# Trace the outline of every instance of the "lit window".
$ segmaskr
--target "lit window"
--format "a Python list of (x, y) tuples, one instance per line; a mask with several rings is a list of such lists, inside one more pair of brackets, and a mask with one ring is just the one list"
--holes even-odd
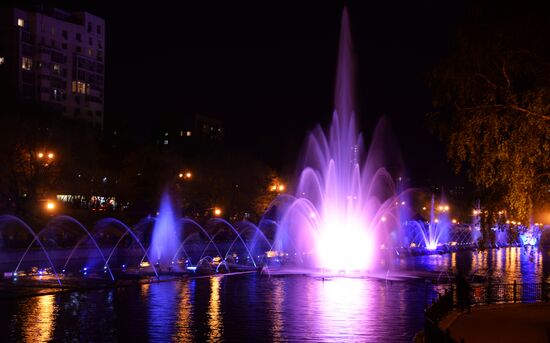
[(53, 69), (54, 73), (59, 74), (60, 72), (60, 65), (58, 64), (53, 64)]
[(79, 81), (73, 81), (72, 84), (72, 91), (73, 93), (88, 94), (89, 92), (89, 84)]
[(89, 48), (88, 51), (89, 56), (93, 56), (93, 49)]
[(166, 132), (165, 131), (164, 136), (168, 136), (169, 134), (170, 133)]
[(164, 145), (168, 145), (169, 141), (168, 140), (164, 140)]
[(180, 131), (180, 136), (183, 137), (183, 131)]
[(0, 57), (0, 65), (4, 64), (5, 60), (4, 57)]
[(22, 69), (27, 70), (31, 70), (32, 68), (32, 59), (28, 57), (22, 57)]
[(187, 131), (186, 134), (187, 137), (191, 137), (192, 133), (191, 131)]
[(24, 27), (25, 23), (25, 21), (23, 19), (19, 18), (18, 17), (17, 24), (19, 27)]

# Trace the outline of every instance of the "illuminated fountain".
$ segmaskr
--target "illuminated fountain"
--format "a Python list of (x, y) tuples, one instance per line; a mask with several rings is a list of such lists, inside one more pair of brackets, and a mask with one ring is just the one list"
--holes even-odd
[(154, 261), (148, 261), (165, 268), (170, 267), (173, 263), (174, 256), (178, 250), (180, 240), (179, 235), (180, 228), (171, 204), (170, 196), (165, 192), (162, 197), (158, 216), (155, 222), (152, 236), (149, 257)]
[(387, 247), (392, 243), (389, 232), (399, 232), (399, 221), (395, 205), (396, 201), (395, 186), (389, 172), (384, 167), (384, 158), (390, 155), (385, 153), (386, 145), (384, 133), (385, 121), (378, 124), (366, 158), (363, 157), (363, 140), (357, 129), (354, 112), (353, 79), (354, 71), (351, 51), (352, 45), (347, 12), (343, 11), (335, 94), (335, 108), (330, 128), (326, 134), (319, 125), (311, 132), (306, 141), (300, 172), (294, 196), (284, 196), (276, 200), (279, 213), (279, 225), (274, 244), (276, 252), (292, 258), (299, 266), (336, 271), (363, 271), (371, 269), (381, 247)]
[(450, 236), (449, 231), (451, 223), (448, 214), (448, 208), (438, 208), (440, 211), (439, 215), (435, 215), (436, 209), (434, 203), (434, 196), (432, 195), (430, 214), (430, 218), (428, 224), (417, 222), (421, 234), (423, 247), (424, 247), (428, 250), (436, 250), (440, 244), (447, 243)]

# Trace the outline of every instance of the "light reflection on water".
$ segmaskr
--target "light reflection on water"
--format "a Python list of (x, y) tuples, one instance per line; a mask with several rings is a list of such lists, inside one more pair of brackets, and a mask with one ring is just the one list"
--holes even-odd
[[(265, 341), (282, 342), (305, 341), (316, 342), (377, 341), (395, 341), (410, 342), (414, 334), (423, 328), (423, 311), (425, 304), (433, 294), (433, 289), (427, 288), (423, 280), (391, 281), (373, 279), (337, 278), (323, 279), (305, 276), (263, 277), (254, 274), (238, 276), (221, 276), (142, 285), (135, 287), (105, 291), (78, 292), (21, 299), (3, 300), (0, 312), (0, 331), (9, 335), (2, 340), (30, 342), (57, 341), (149, 341), (153, 342), (226, 341)], [(390, 274), (406, 273), (411, 274), (429, 272), (444, 279), (459, 268), (467, 273), (491, 277), (499, 282), (540, 282), (548, 278), (550, 270), (550, 254), (535, 249), (509, 248), (479, 252), (462, 252), (443, 255), (420, 256), (397, 260)]]
[(22, 324), (20, 328), (21, 332), (22, 340), (26, 342), (46, 342), (52, 340), (55, 327), (55, 315), (56, 307), (54, 295), (44, 295), (44, 296), (29, 298), (25, 300), (23, 304), (21, 304), (21, 311), (16, 318), (16, 321)]
[(220, 281), (223, 277), (221, 276), (210, 277), (210, 298), (208, 312), (209, 340), (208, 338), (209, 342), (219, 342), (223, 340), (223, 320), (221, 311), (220, 296), (220, 289), (221, 285)]

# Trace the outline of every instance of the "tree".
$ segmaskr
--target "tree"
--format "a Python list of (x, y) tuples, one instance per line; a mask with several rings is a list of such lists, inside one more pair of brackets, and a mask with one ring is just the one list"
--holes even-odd
[(23, 113), (5, 113), (1, 116), (0, 125), (0, 206), (5, 211), (23, 215), (35, 212), (38, 202), (49, 194), (55, 184), (59, 174), (59, 167), (57, 161), (55, 145), (51, 143), (51, 132), (47, 123), (51, 117), (46, 113), (36, 110), (44, 116)]
[(242, 219), (246, 213), (256, 219), (263, 214), (275, 194), (269, 191), (269, 186), (274, 176), (274, 172), (266, 165), (257, 159), (245, 154), (227, 149), (223, 151), (214, 151), (196, 156), (188, 161), (187, 167), (194, 172), (191, 180), (182, 180), (180, 190), (183, 205), (192, 213), (201, 214), (217, 206), (223, 209), (224, 217), (236, 219)]
[(546, 40), (550, 30), (550, 22), (546, 19), (544, 11), (533, 9), (527, 4), (491, 7), (486, 3), (474, 9), (465, 24), (459, 28), (454, 49), (450, 55), (432, 71), (429, 80), (433, 95), (434, 112), (429, 114), (429, 119), (439, 133), (447, 142), (449, 159), (453, 162), (457, 172), (465, 171), (478, 188), (489, 216), (505, 206), (509, 214), (526, 223), (536, 208), (549, 202), (550, 176), (550, 50)]

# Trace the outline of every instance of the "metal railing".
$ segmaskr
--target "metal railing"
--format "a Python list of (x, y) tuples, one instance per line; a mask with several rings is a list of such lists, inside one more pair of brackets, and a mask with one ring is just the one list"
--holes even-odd
[(478, 305), (501, 303), (531, 302), (542, 301), (548, 301), (549, 297), (549, 285), (546, 283), (518, 283), (515, 281), (512, 283), (508, 283), (504, 284), (500, 283), (493, 283), (489, 282), (483, 285), (473, 286), (471, 294), (470, 293), (471, 304)]
[[(489, 283), (470, 286), (468, 306), (473, 305), (481, 305), (511, 303), (524, 303), (546, 301), (550, 300), (550, 285), (547, 283), (518, 283), (515, 281), (512, 283)], [(453, 285), (443, 293), (440, 293), (425, 310), (425, 342), (456, 343), (449, 333), (442, 330), (439, 325), (440, 320), (454, 309), (464, 304), (459, 305), (455, 289)]]

